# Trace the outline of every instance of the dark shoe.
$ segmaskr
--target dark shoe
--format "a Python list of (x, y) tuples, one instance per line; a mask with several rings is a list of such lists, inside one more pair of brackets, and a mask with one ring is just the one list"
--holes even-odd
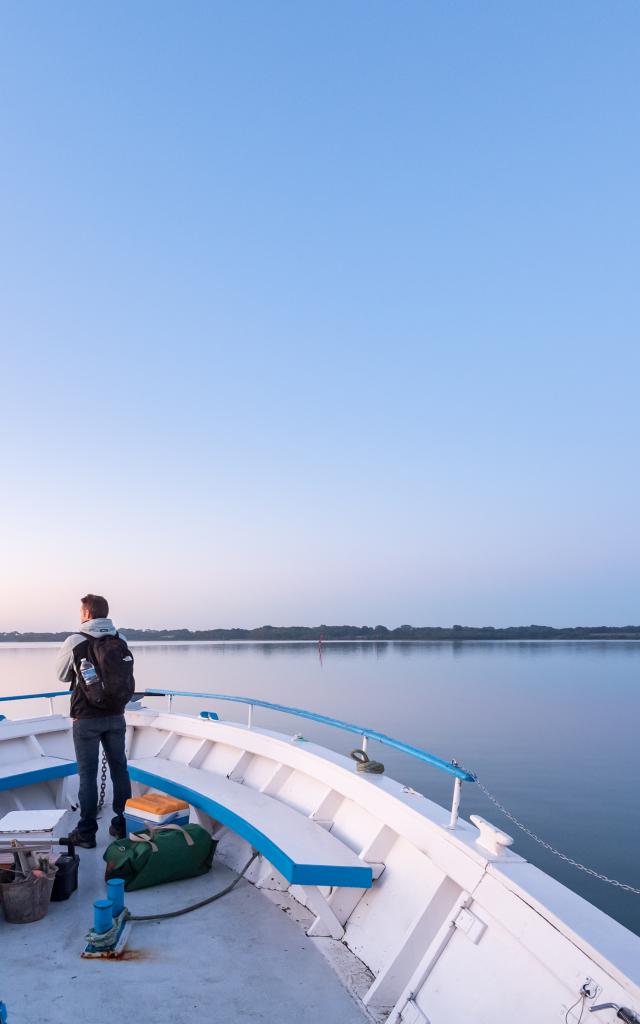
[(126, 837), (126, 825), (124, 821), (120, 822), (118, 819), (114, 819), (109, 828), (109, 834), (116, 839), (122, 839)]
[(84, 833), (80, 833), (76, 827), (67, 837), (69, 843), (77, 847), (89, 849), (96, 847), (96, 842), (95, 835)]

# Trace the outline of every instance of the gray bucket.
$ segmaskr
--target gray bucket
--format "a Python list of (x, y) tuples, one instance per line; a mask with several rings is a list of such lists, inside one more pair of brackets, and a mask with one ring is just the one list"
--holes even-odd
[(32, 871), (26, 878), (18, 879), (0, 884), (0, 899), (6, 921), (10, 923), (30, 923), (40, 920), (46, 916), (48, 909), (56, 871), (54, 866), (44, 875), (34, 875)]

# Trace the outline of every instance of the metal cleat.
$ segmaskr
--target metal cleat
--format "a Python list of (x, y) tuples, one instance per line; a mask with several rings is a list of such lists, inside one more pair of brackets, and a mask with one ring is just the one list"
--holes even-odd
[(494, 856), (498, 857), (506, 853), (505, 849), (512, 845), (514, 841), (512, 837), (495, 826), (479, 815), (471, 815), (470, 820), (478, 829), (480, 834), (476, 841), (476, 845), (490, 853)]

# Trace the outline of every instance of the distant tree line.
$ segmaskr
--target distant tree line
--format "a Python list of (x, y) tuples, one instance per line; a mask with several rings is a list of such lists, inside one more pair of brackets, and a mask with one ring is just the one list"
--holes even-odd
[[(478, 627), (455, 625), (451, 627), (414, 627), (406, 624), (392, 629), (385, 626), (332, 626), (324, 624), (316, 627), (267, 625), (253, 629), (234, 628), (230, 629), (191, 630), (182, 628), (157, 630), (121, 627), (127, 638), (133, 641), (296, 641), (340, 640), (381, 641), (405, 640), (424, 641), (512, 640), (619, 639), (640, 639), (640, 626), (611, 627), (607, 626), (557, 628), (541, 625), (519, 626), (500, 628), (490, 626)], [(0, 632), (0, 642), (62, 642), (71, 632), (15, 632)]]

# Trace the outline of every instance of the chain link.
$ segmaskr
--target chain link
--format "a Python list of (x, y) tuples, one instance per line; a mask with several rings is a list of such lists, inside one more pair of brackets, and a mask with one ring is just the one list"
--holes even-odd
[(103, 748), (102, 752), (102, 756), (99, 797), (98, 806), (99, 811), (103, 809), (105, 801), (107, 770), (107, 762), (105, 753)]
[(519, 829), (527, 835), (534, 841), (554, 855), (575, 868), (597, 879), (627, 892), (640, 895), (640, 889), (631, 885), (611, 878), (575, 860), (544, 840), (525, 825), (518, 819), (505, 807), (498, 800), (487, 788), (474, 772), (469, 772), (479, 788), (495, 807), (503, 814)]

